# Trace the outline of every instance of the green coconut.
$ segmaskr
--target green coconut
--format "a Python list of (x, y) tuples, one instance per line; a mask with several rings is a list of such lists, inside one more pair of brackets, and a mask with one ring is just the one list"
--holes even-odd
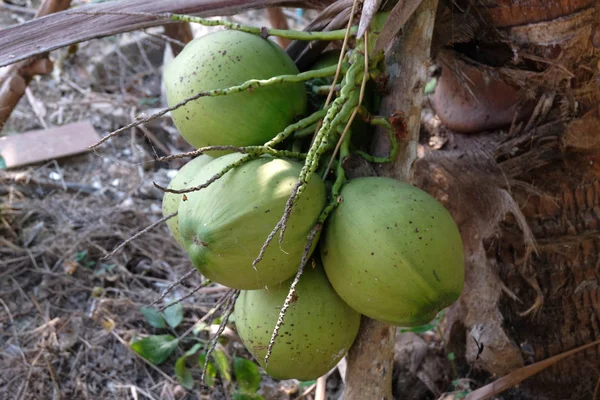
[(234, 312), (236, 329), (245, 346), (270, 376), (276, 379), (296, 379), (304, 381), (315, 379), (327, 373), (343, 358), (356, 338), (360, 323), (360, 314), (344, 303), (331, 286), (320, 264), (312, 266), (309, 262), (296, 288), (296, 298), (287, 310), (284, 322), (280, 330), (269, 359), (268, 366), (263, 362), (281, 308), (287, 295), (292, 279), (264, 290), (242, 291), (236, 302)]
[[(213, 157), (203, 154), (185, 164), (177, 173), (168, 186), (169, 189), (180, 190), (188, 187), (189, 183), (198, 172), (204, 166), (214, 159)], [(165, 217), (177, 211), (178, 211), (180, 201), (183, 197), (183, 194), (178, 194), (166, 192), (163, 197), (162, 208), (163, 216)], [(171, 233), (179, 244), (184, 248), (184, 245), (179, 232), (178, 223), (178, 215), (167, 220), (167, 225)]]
[[(188, 193), (187, 200), (179, 204), (179, 230), (188, 253), (195, 267), (210, 280), (232, 288), (246, 290), (259, 289), (279, 283), (291, 277), (298, 269), (308, 236), (325, 205), (326, 197), (325, 185), (319, 176), (314, 174), (302, 195), (294, 207), (287, 225), (283, 242), (279, 243), (279, 234), (269, 245), (263, 258), (254, 270), (252, 265), (265, 241), (283, 214), (286, 204), (298, 179), (302, 166), (299, 162), (265, 156), (245, 163), (228, 172), (208, 187), (199, 191)], [(242, 157), (240, 153), (232, 153), (216, 159), (203, 168), (190, 184), (194, 186), (201, 185), (228, 165)]]
[(389, 178), (379, 177), (353, 179), (341, 189), (342, 202), (328, 219), (321, 241), (321, 253), (323, 264), (330, 282), (342, 299), (357, 311), (373, 319), (400, 326), (415, 326), (430, 322), (440, 310), (454, 303), (461, 294), (464, 278), (464, 260), (462, 242), (458, 228), (448, 211), (434, 198), (427, 193), (409, 184)]
[[(225, 96), (199, 98), (171, 112), (175, 125), (185, 140), (195, 148), (214, 145), (246, 146), (263, 144), (282, 131), (298, 116), (307, 111), (307, 97), (303, 83), (288, 83), (264, 87)], [(222, 30), (197, 38), (186, 45), (182, 52), (167, 65), (164, 72), (164, 80), (168, 105), (172, 106), (200, 92), (215, 89), (222, 89), (241, 84), (251, 79), (266, 79), (280, 75), (300, 73), (292, 59), (276, 44), (259, 36), (235, 30)]]

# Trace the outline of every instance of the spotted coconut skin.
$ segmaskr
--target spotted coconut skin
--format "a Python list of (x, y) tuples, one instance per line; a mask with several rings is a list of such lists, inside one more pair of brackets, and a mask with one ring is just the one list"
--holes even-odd
[[(189, 187), (189, 184), (193, 178), (200, 170), (204, 166), (215, 158), (205, 154), (203, 154), (183, 165), (169, 184), (168, 189), (181, 190)], [(163, 197), (162, 208), (163, 216), (165, 217), (177, 211), (178, 211), (179, 205), (184, 195), (174, 193), (166, 192)], [(178, 229), (178, 215), (169, 219), (166, 223), (171, 233), (174, 237), (181, 247), (185, 247)]]
[(360, 315), (341, 300), (329, 283), (321, 265), (317, 262), (314, 266), (309, 263), (296, 288), (296, 298), (288, 309), (267, 366), (264, 361), (270, 339), (292, 280), (263, 290), (242, 291), (236, 302), (234, 313), (236, 329), (245, 346), (270, 376), (276, 379), (297, 379), (303, 381), (313, 380), (327, 373), (342, 359), (352, 345), (358, 333), (360, 322)]
[[(319, 176), (313, 175), (303, 194), (295, 205), (288, 221), (283, 241), (279, 244), (279, 234), (269, 245), (262, 260), (253, 269), (252, 265), (265, 241), (283, 214), (286, 204), (298, 179), (303, 164), (296, 161), (264, 156), (243, 164), (228, 172), (208, 187), (187, 194), (187, 200), (181, 202), (178, 211), (180, 232), (187, 251), (195, 267), (208, 279), (234, 289), (247, 290), (261, 289), (267, 286), (278, 284), (294, 275), (298, 268), (307, 238), (325, 205), (326, 199), (325, 184)], [(210, 178), (245, 155), (232, 153), (218, 158), (204, 167), (189, 185), (196, 186), (203, 184)], [(316, 246), (316, 239), (311, 252)]]
[(399, 326), (415, 326), (430, 322), (440, 310), (454, 303), (461, 294), (464, 280), (464, 257), (460, 232), (451, 216), (441, 203), (425, 192), (407, 183), (384, 177), (367, 177), (352, 180), (343, 187), (341, 193), (342, 202), (328, 219), (321, 241), (321, 256), (328, 278), (338, 294), (355, 310), (373, 319)]
[[(307, 97), (303, 82), (256, 88), (252, 90), (218, 97), (202, 97), (170, 112), (176, 127), (185, 140), (195, 148), (216, 145), (242, 146), (263, 144), (282, 131), (298, 116), (307, 111)], [(253, 34), (225, 29), (195, 39), (186, 45), (182, 52), (167, 65), (164, 71), (164, 80), (168, 105), (172, 106), (200, 92), (216, 89), (222, 89), (241, 84), (251, 79), (268, 79), (278, 75), (295, 74), (299, 72), (293, 61), (277, 44)]]

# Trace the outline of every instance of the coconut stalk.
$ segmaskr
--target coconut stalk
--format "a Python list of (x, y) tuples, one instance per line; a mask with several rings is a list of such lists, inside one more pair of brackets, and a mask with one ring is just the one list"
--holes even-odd
[[(417, 140), (419, 135), (420, 116), (430, 61), (430, 49), (438, 0), (423, 0), (404, 27), (402, 34), (393, 40), (386, 52), (386, 68), (389, 79), (387, 87), (388, 95), (383, 98), (379, 113), (383, 115), (389, 115), (394, 129), (399, 148), (395, 161), (391, 164), (380, 164), (376, 166), (376, 174), (408, 182), (411, 165), (416, 159)], [(392, 399), (392, 374), (396, 328), (387, 324), (363, 317), (359, 334), (348, 354), (343, 400)], [(375, 135), (372, 151), (375, 155), (381, 156), (389, 153), (390, 143), (387, 133), (383, 130)]]

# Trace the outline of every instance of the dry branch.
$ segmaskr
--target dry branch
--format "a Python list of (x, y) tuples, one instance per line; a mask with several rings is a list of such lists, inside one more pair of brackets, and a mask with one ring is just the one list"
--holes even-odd
[(150, 18), (142, 15), (125, 15), (121, 16), (80, 14), (80, 12), (92, 13), (113, 12), (139, 12), (157, 14), (172, 13), (198, 15), (205, 17), (231, 15), (248, 10), (276, 6), (314, 8), (320, 8), (332, 2), (331, 0), (185, 0), (175, 1), (153, 0), (120, 0), (78, 7), (74, 10), (65, 11), (17, 25), (0, 31), (0, 66), (4, 66), (41, 54), (80, 42), (161, 25), (167, 22), (163, 19)]
[[(46, 74), (52, 72), (53, 66), (52, 62), (47, 58), (47, 53), (43, 53), (30, 59), (26, 59), (12, 65), (0, 76), (0, 128), (2, 127), (25, 92), (28, 84), (35, 75)], [(39, 18), (68, 9), (71, 2), (70, 0), (45, 0), (35, 14), (35, 18)]]

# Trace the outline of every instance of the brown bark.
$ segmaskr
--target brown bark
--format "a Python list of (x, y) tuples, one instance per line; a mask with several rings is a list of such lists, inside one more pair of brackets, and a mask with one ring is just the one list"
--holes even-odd
[[(131, 12), (159, 14), (172, 13), (199, 15), (206, 17), (230, 15), (248, 10), (275, 6), (319, 8), (331, 3), (334, 0), (181, 0), (177, 1), (153, 0), (121, 0), (88, 5), (48, 16), (4, 29), (0, 43), (0, 67), (43, 53), (73, 44), (93, 39), (165, 24), (169, 20), (164, 18), (153, 18), (146, 15), (122, 15), (118, 16), (98, 13), (107, 12)], [(82, 14), (80, 12), (97, 13), (96, 15)]]
[[(0, 128), (2, 127), (24, 94), (27, 86), (32, 78), (36, 75), (41, 74), (47, 74), (51, 72), (53, 68), (53, 64), (47, 57), (47, 53), (32, 58), (24, 60), (10, 66), (0, 77)], [(35, 15), (35, 18), (40, 18), (47, 15), (65, 10), (70, 7), (70, 0), (45, 0), (40, 6)]]
[[(398, 152), (395, 161), (391, 164), (378, 164), (378, 174), (402, 180), (408, 180), (411, 167), (416, 157), (416, 150), (420, 127), (420, 117), (424, 96), (423, 92), (428, 77), (430, 62), (430, 50), (437, 6), (438, 2), (429, 0), (421, 3), (403, 30), (403, 35), (393, 43), (386, 53), (386, 67), (389, 80), (387, 89), (389, 94), (384, 97), (379, 111), (381, 115), (392, 116), (391, 120), (398, 142)], [(376, 136), (373, 143), (373, 153), (378, 156), (384, 156), (389, 154), (389, 141), (387, 132), (381, 131)]]
[[(483, 19), (483, 24), (464, 24), (475, 28), (462, 43), (447, 46), (442, 53), (450, 56), (450, 62), (443, 62), (444, 73), (452, 72), (467, 92), (473, 86), (476, 100), (485, 99), (492, 89), (486, 85), (499, 80), (516, 87), (522, 100), (531, 99), (536, 107), (526, 113), (522, 122), (512, 125), (506, 121), (502, 131), (491, 130), (475, 135), (444, 131), (450, 138), (446, 150), (429, 153), (416, 163), (415, 181), (443, 202), (460, 225), (467, 260), (465, 289), (460, 300), (448, 313), (450, 350), (465, 361), (465, 372), (472, 368), (502, 377), (519, 367), (544, 360), (600, 338), (600, 290), (598, 268), (600, 257), (600, 168), (600, 147), (596, 138), (600, 122), (598, 72), (600, 51), (592, 46), (597, 15), (593, 1), (537, 1), (496, 0), (473, 5), (471, 10), (454, 8), (456, 19)], [(590, 398), (598, 380), (599, 348), (595, 346), (568, 358), (524, 382), (517, 393), (519, 399), (561, 399)], [(449, 109), (459, 110), (462, 105), (452, 86), (441, 82), (435, 97), (445, 97), (445, 102), (435, 104), (441, 117), (452, 115)], [(469, 81), (461, 68), (451, 69), (457, 65), (476, 66), (486, 78), (477, 84)], [(469, 123), (482, 124), (481, 115), (459, 115)], [(494, 125), (481, 124), (480, 129), (494, 129)], [(515, 115), (524, 110), (514, 103)]]
[(394, 354), (394, 348), (396, 328), (363, 316), (359, 333), (347, 356), (347, 366), (345, 378), (344, 400), (375, 399), (392, 400), (392, 373)]
[[(419, 124), (423, 94), (423, 88), (426, 81), (428, 71), (431, 41), (438, 0), (424, 0), (414, 13), (403, 29), (403, 34), (392, 43), (386, 55), (386, 67), (389, 78), (387, 87), (388, 93), (384, 98), (379, 111), (381, 115), (392, 115), (403, 120), (395, 125), (404, 125), (405, 129), (397, 134), (400, 149), (396, 159), (390, 167), (379, 166), (378, 174), (407, 181), (410, 168), (416, 157), (416, 143), (419, 133)], [(385, 399), (392, 399), (392, 369), (396, 331), (395, 327), (363, 317), (359, 335), (349, 353), (344, 396), (344, 400)], [(374, 145), (374, 153), (389, 154), (390, 143), (387, 139), (387, 133), (378, 133)]]
[[(172, 24), (166, 24), (164, 27), (166, 37), (167, 36), (178, 41), (186, 44), (193, 40), (193, 33), (191, 27), (189, 23), (174, 23)], [(174, 42), (170, 42), (169, 44), (171, 48), (174, 58), (183, 50), (182, 46)]]

